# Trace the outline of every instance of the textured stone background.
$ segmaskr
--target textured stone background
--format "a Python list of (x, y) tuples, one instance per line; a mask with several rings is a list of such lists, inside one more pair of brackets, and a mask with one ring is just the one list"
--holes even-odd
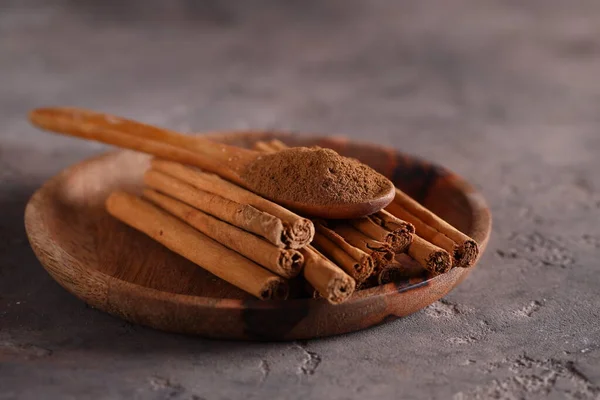
[[(368, 1), (139, 1), (1, 1), (0, 12), (0, 399), (125, 398), (201, 400), (283, 398), (297, 399), (478, 398), (600, 398), (600, 281), (598, 277), (600, 242), (600, 2), (544, 0), (520, 1), (436, 0)], [(335, 133), (392, 146), (432, 159), (464, 175), (485, 193), (493, 211), (495, 225), (489, 248), (470, 278), (445, 299), (408, 318), (362, 332), (329, 339), (294, 343), (230, 343), (166, 334), (130, 324), (91, 309), (59, 287), (42, 269), (27, 244), (21, 216), (27, 199), (42, 182), (67, 165), (104, 150), (103, 146), (45, 134), (29, 126), (24, 115), (30, 107), (69, 104), (108, 111), (186, 131), (239, 128), (276, 128)]]

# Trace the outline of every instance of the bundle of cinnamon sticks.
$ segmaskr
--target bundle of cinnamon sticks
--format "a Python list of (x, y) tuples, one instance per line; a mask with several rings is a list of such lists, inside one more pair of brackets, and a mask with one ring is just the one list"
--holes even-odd
[[(338, 304), (348, 299), (355, 290), (421, 275), (435, 276), (447, 272), (453, 267), (470, 267), (478, 256), (478, 247), (474, 241), (397, 189), (395, 201), (385, 209), (362, 219), (338, 221), (310, 220), (215, 175), (176, 162), (154, 159), (144, 177), (145, 188), (141, 197), (117, 191), (107, 198), (106, 207), (110, 214), (222, 279), (263, 300), (284, 299), (290, 295), (290, 283), (305, 281), (304, 285), (292, 284), (293, 288), (306, 285), (310, 296), (322, 298), (333, 304)], [(270, 153), (287, 147), (277, 140), (255, 144), (257, 150)]]

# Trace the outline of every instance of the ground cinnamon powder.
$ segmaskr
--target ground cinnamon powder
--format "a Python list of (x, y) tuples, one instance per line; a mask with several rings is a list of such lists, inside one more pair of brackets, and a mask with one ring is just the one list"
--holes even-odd
[(248, 166), (242, 175), (243, 179), (259, 192), (268, 197), (276, 197), (283, 200), (302, 202), (308, 202), (318, 205), (351, 204), (364, 202), (378, 197), (382, 191), (389, 189), (390, 185), (389, 181), (371, 168), (357, 160), (341, 156), (332, 149), (298, 147), (262, 156)]

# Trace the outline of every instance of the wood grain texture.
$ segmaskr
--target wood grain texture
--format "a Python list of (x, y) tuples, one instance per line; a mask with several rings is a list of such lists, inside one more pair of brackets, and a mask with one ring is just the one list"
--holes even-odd
[[(31, 199), (25, 213), (26, 230), (35, 253), (49, 273), (66, 289), (92, 306), (134, 322), (167, 331), (187, 333), (219, 338), (263, 340), (293, 340), (334, 335), (358, 330), (413, 313), (441, 298), (466, 277), (471, 269), (454, 269), (447, 273), (427, 280), (411, 279), (356, 292), (348, 302), (335, 306), (327, 304), (324, 300), (306, 299), (263, 302), (255, 299), (178, 256), (141, 234), (111, 218), (103, 209), (104, 198), (115, 188), (139, 191), (143, 173), (148, 165), (148, 156), (137, 153), (122, 151), (99, 156), (70, 167), (46, 183)], [(211, 136), (223, 142), (248, 147), (255, 141), (279, 138), (291, 146), (316, 144), (333, 148), (344, 155), (356, 157), (394, 180), (396, 185), (477, 241), (483, 250), (487, 243), (491, 226), (491, 217), (484, 200), (468, 183), (442, 168), (389, 149), (337, 139), (312, 139), (291, 135), (263, 132), (243, 132), (235, 134)]]
[(29, 121), (38, 128), (60, 134), (103, 143), (156, 156), (163, 159), (191, 165), (216, 174), (236, 184), (295, 211), (311, 216), (329, 219), (344, 219), (364, 217), (390, 204), (395, 196), (393, 184), (387, 179), (377, 193), (358, 202), (338, 202), (335, 198), (333, 203), (289, 199), (282, 195), (282, 191), (267, 193), (261, 184), (252, 180), (250, 176), (262, 178), (264, 173), (256, 171), (251, 174), (249, 168), (262, 163), (261, 153), (255, 150), (217, 142), (209, 139), (205, 136), (191, 136), (116, 116), (83, 109), (67, 107), (36, 108), (29, 112)]

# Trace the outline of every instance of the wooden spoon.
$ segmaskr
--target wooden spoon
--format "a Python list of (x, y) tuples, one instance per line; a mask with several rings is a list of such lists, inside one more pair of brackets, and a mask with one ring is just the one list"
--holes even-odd
[(176, 132), (106, 114), (74, 108), (42, 108), (31, 111), (29, 115), (30, 121), (37, 127), (62, 134), (93, 140), (154, 155), (158, 157), (199, 167), (204, 170), (215, 173), (235, 183), (287, 207), (303, 214), (323, 218), (356, 218), (374, 213), (386, 206), (393, 200), (395, 192), (392, 182), (375, 198), (367, 199), (358, 203), (343, 203), (327, 206), (305, 202), (290, 201), (276, 196), (267, 196), (242, 178), (243, 173), (249, 165), (264, 155), (259, 152), (214, 142), (203, 138), (189, 136)]

